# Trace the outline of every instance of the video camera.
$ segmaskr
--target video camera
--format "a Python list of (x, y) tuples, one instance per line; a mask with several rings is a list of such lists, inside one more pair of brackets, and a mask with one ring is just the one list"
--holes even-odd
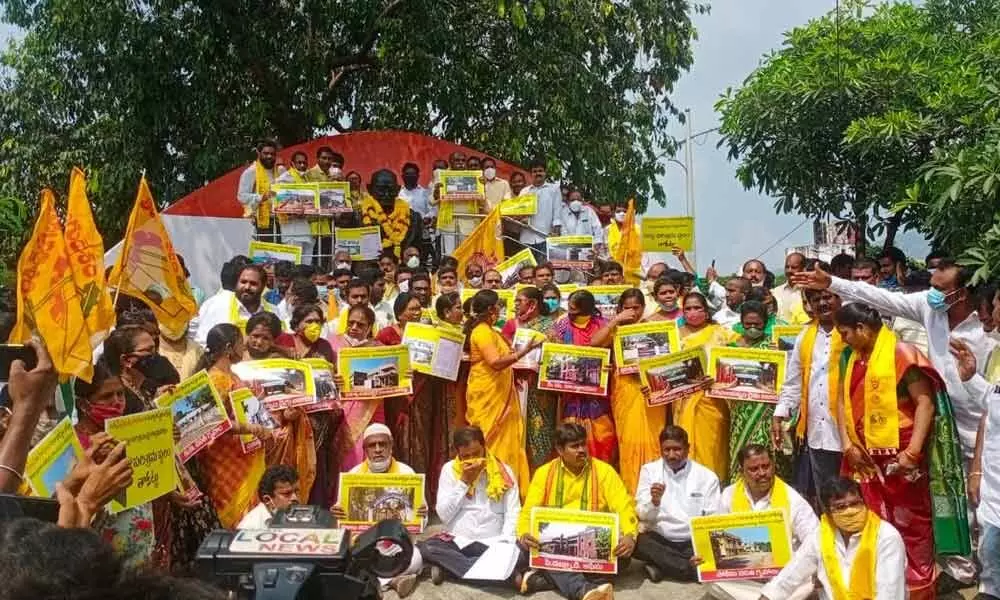
[(217, 530), (208, 536), (199, 549), (196, 560), (199, 577), (224, 589), (233, 591), (240, 600), (375, 600), (379, 597), (377, 577), (390, 578), (404, 571), (412, 559), (413, 545), (403, 524), (397, 520), (382, 521), (360, 534), (352, 545), (350, 531), (337, 528), (329, 511), (317, 506), (294, 506), (274, 514), (269, 530)]

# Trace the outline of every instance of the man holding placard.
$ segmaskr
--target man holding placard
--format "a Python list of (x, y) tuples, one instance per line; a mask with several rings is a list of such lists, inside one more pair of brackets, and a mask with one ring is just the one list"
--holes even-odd
[(537, 196), (537, 210), (535, 214), (526, 218), (519, 234), (519, 239), (522, 245), (532, 248), (539, 260), (545, 260), (546, 254), (546, 237), (550, 235), (560, 235), (561, 223), (562, 197), (559, 184), (547, 182), (546, 164), (544, 159), (536, 159), (530, 163), (529, 168), (532, 180), (532, 185), (525, 187), (519, 194), (533, 194)]

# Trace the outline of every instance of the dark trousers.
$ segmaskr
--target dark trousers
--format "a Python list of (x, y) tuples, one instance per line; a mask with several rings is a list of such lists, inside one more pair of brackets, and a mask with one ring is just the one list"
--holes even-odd
[(416, 544), (424, 561), (438, 566), (455, 578), (462, 578), (489, 547), (477, 541), (461, 549), (452, 541), (434, 537)]
[(815, 498), (818, 506), (819, 491), (824, 483), (828, 480), (839, 476), (842, 459), (842, 452), (810, 448), (808, 444), (804, 444), (798, 456), (795, 471), (794, 487), (804, 498)]
[(270, 220), (268, 227), (261, 227), (255, 220), (254, 222), (256, 233), (256, 239), (259, 241), (273, 243), (280, 243), (280, 227), (277, 220), (277, 215), (272, 214)]
[(667, 578), (680, 581), (698, 581), (697, 570), (689, 561), (695, 554), (690, 540), (676, 542), (667, 539), (655, 531), (639, 533), (634, 555), (638, 560), (655, 565)]
[[(613, 580), (612, 576), (597, 574), (589, 574), (569, 572), (553, 571), (539, 569), (538, 573), (544, 576), (560, 595), (569, 600), (581, 600), (586, 593), (605, 583), (609, 583)], [(631, 558), (618, 558), (618, 572), (620, 573), (627, 569)]]
[(334, 240), (332, 235), (313, 236), (314, 245), (313, 250), (314, 257), (302, 257), (305, 264), (313, 263), (320, 271), (327, 273), (332, 272), (333, 258), (333, 246)]

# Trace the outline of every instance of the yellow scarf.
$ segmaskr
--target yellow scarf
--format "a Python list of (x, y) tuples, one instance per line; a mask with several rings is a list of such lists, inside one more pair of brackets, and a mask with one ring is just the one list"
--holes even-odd
[[(818, 334), (819, 324), (815, 322), (808, 326), (803, 337), (800, 353), (800, 361), (802, 372), (802, 382), (799, 420), (796, 429), (797, 438), (801, 441), (805, 438), (808, 418), (808, 399), (811, 370), (811, 362), (816, 338)], [(831, 417), (836, 423), (838, 414), (837, 390), (840, 373), (840, 357), (846, 345), (843, 341), (838, 331), (834, 328), (831, 337), (828, 359), (828, 392)]]
[[(390, 461), (389, 469), (383, 473), (378, 474), (400, 474), (399, 464), (393, 457)], [(358, 472), (361, 474), (371, 474), (372, 472), (370, 469), (368, 460), (366, 458), (361, 464)]]
[[(497, 458), (488, 452), (485, 458), (477, 459), (485, 462), (485, 474), (487, 482), (487, 497), (493, 501), (500, 501), (505, 493), (513, 487), (513, 481)], [(457, 479), (461, 479), (463, 462), (456, 456), (453, 462), (453, 471)], [(476, 483), (470, 486), (466, 494), (468, 498), (474, 498)], [(480, 479), (484, 473), (480, 473)]]
[[(262, 196), (270, 192), (271, 180), (268, 173), (273, 175), (273, 171), (266, 170), (258, 160), (255, 164), (255, 192)], [(257, 226), (265, 228), (270, 226), (271, 212), (271, 202), (262, 200), (258, 206), (256, 216)]]
[(411, 225), (411, 214), (409, 205), (403, 198), (397, 198), (391, 213), (387, 215), (380, 204), (371, 195), (365, 195), (361, 201), (362, 224), (366, 226), (379, 225), (382, 230), (382, 248), (392, 248), (397, 256), (401, 256), (401, 245)]
[(880, 518), (869, 509), (867, 521), (861, 533), (860, 544), (851, 567), (849, 587), (842, 581), (840, 564), (836, 554), (835, 537), (839, 532), (826, 514), (821, 518), (820, 531), (820, 548), (822, 562), (830, 584), (832, 600), (870, 600), (875, 598), (875, 577), (877, 546), (877, 536), (880, 525)]
[[(243, 333), (249, 318), (243, 319), (240, 313), (240, 309), (241, 303), (234, 294), (231, 299), (230, 308), (229, 323), (236, 325)], [(276, 308), (261, 297), (260, 307), (257, 314), (264, 312), (274, 313)]]
[[(790, 515), (790, 503), (787, 483), (775, 475), (770, 497), (770, 509), (782, 509), (787, 515)], [(752, 507), (745, 488), (745, 482), (740, 478), (735, 484), (732, 501), (731, 513), (746, 512), (752, 512)]]
[(869, 450), (886, 449), (896, 450), (899, 446), (899, 421), (897, 405), (896, 386), (897, 380), (895, 354), (897, 340), (895, 334), (886, 327), (881, 327), (869, 359), (863, 383), (864, 403), (865, 408), (864, 421), (865, 444), (859, 440), (854, 426), (855, 420), (852, 413), (851, 390), (852, 373), (859, 353), (852, 352), (844, 373), (843, 386), (844, 410), (848, 433), (853, 442)]
[(302, 174), (300, 174), (298, 170), (293, 167), (287, 171), (289, 175), (295, 183), (304, 183), (305, 181)]

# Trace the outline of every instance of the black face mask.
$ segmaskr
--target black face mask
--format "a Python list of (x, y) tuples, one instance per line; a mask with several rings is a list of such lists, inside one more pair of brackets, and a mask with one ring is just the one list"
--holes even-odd
[(133, 368), (143, 374), (144, 380), (141, 386), (141, 391), (152, 397), (158, 388), (167, 385), (175, 385), (181, 382), (179, 374), (172, 364), (163, 356), (154, 354), (143, 357), (136, 362)]
[(402, 178), (404, 183), (407, 188), (415, 188), (418, 184), (419, 176), (416, 175), (412, 176), (407, 175)]

